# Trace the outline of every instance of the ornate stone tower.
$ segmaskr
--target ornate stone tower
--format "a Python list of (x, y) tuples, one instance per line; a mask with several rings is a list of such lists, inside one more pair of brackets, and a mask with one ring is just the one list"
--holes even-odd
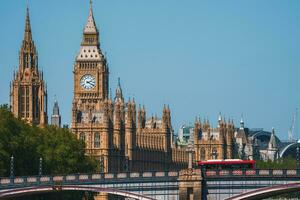
[(14, 72), (14, 76), (11, 85), (10, 101), (11, 105), (11, 109), (15, 117), (19, 117), (29, 123), (41, 126), (47, 124), (47, 92), (45, 84), (43, 78), (43, 74), (38, 68), (38, 56), (34, 42), (32, 37), (29, 14), (29, 9), (27, 8), (25, 29), (24, 38), (20, 49), (19, 56), (19, 68), (17, 72)]
[(177, 149), (172, 147), (172, 133), (171, 116), (169, 107), (164, 106), (162, 118), (153, 117), (147, 121), (145, 107), (136, 110), (136, 104), (134, 99), (125, 102), (120, 82), (120, 80), (116, 89), (114, 101), (108, 91), (109, 77), (109, 72), (106, 60), (100, 49), (99, 38), (99, 33), (94, 20), (93, 14), (92, 3), (91, 3), (88, 20), (83, 32), (83, 37), (79, 53), (76, 58), (74, 66), (74, 94), (72, 112), (72, 122), (71, 129), (74, 134), (85, 143), (85, 148), (86, 154), (98, 159), (99, 169), (100, 172), (138, 171), (149, 170), (163, 170), (186, 167), (187, 160), (186, 151), (183, 149)]
[(97, 157), (100, 161), (102, 163), (101, 168), (108, 171), (108, 161), (109, 147), (112, 141), (110, 133), (112, 129), (113, 107), (112, 101), (108, 97), (108, 76), (109, 72), (106, 60), (100, 49), (99, 37), (99, 33), (95, 23), (93, 14), (92, 3), (90, 3), (90, 10), (86, 26), (84, 27), (82, 40), (79, 54), (76, 58), (74, 66), (74, 94), (72, 112), (72, 123), (71, 128), (74, 134), (76, 134), (78, 138), (84, 141), (86, 145), (86, 153)]
[(51, 116), (51, 125), (58, 126), (56, 127), (61, 127), (61, 116), (59, 110), (59, 106), (57, 100), (55, 100), (53, 108), (53, 112)]
[(276, 160), (279, 156), (278, 153), (279, 155), (277, 140), (276, 142), (275, 130), (276, 129), (272, 128), (272, 132), (269, 143), (268, 144), (267, 155), (268, 159), (272, 161)]

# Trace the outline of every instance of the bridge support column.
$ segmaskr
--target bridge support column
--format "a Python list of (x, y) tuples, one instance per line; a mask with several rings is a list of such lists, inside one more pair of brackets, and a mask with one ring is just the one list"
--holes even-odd
[(99, 193), (94, 196), (94, 200), (109, 200), (109, 195), (106, 193)]
[(203, 199), (202, 196), (202, 181), (201, 170), (199, 169), (187, 169), (180, 171), (179, 178), (178, 177), (179, 185), (179, 200), (198, 200)]
[(126, 198), (119, 196), (113, 195), (105, 193), (99, 193), (94, 196), (94, 200), (123, 200)]

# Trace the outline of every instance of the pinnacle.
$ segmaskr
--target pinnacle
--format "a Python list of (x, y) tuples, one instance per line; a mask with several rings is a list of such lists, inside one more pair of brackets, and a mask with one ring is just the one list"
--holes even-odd
[(26, 13), (26, 20), (25, 25), (24, 40), (27, 41), (31, 41), (32, 39), (31, 29), (30, 20), (29, 12), (29, 8), (27, 6)]
[(88, 20), (86, 25), (84, 29), (84, 33), (97, 33), (97, 29), (94, 19), (93, 12), (92, 1), (90, 1), (90, 8)]

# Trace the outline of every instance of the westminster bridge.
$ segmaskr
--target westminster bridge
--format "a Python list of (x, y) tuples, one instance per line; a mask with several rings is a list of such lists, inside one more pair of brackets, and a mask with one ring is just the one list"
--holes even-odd
[(78, 174), (54, 176), (48, 176), (8, 177), (0, 178), (0, 199), (6, 199), (12, 197), (50, 192), (55, 192), (71, 190), (97, 192), (101, 192), (118, 195), (129, 198), (142, 200), (164, 199), (168, 200), (177, 199), (181, 200), (188, 199), (260, 199), (290, 192), (300, 191), (300, 170), (211, 170), (203, 172), (199, 170), (187, 169), (188, 170), (163, 172), (138, 172), (116, 173), (82, 174)]

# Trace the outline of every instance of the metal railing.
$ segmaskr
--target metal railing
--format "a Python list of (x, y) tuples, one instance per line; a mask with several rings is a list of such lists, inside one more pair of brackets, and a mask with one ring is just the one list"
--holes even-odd
[[(179, 171), (167, 171), (157, 172), (132, 172), (110, 173), (79, 174), (62, 175), (50, 176), (45, 175), (39, 176), (10, 177), (0, 178), (0, 189), (24, 187), (37, 185), (42, 186), (56, 185), (89, 184), (102, 184), (125, 183), (141, 183), (148, 182), (177, 181), (179, 175)], [(253, 177), (260, 178), (267, 178), (280, 177), (291, 178), (295, 177), (300, 178), (300, 170), (292, 169), (244, 169), (246, 170), (239, 169), (234, 170), (203, 170), (202, 175), (204, 179), (225, 178), (231, 177), (236, 178), (240, 177), (249, 178)]]
[(238, 170), (206, 170), (202, 172), (202, 174), (204, 178), (227, 177), (300, 177), (300, 170), (298, 169), (244, 169), (246, 170), (240, 169), (236, 169)]
[(39, 176), (12, 177), (0, 178), (0, 189), (21, 187), (34, 186), (38, 185), (41, 186), (57, 185), (80, 184), (91, 184), (95, 183), (95, 184), (123, 183), (121, 182), (128, 183), (140, 183), (146, 181), (154, 181), (152, 182), (165, 180), (174, 181), (178, 179), (179, 172), (175, 171), (165, 172), (136, 172), (114, 173), (106, 173), (84, 174), (77, 174), (65, 175), (49, 176), (45, 175)]

